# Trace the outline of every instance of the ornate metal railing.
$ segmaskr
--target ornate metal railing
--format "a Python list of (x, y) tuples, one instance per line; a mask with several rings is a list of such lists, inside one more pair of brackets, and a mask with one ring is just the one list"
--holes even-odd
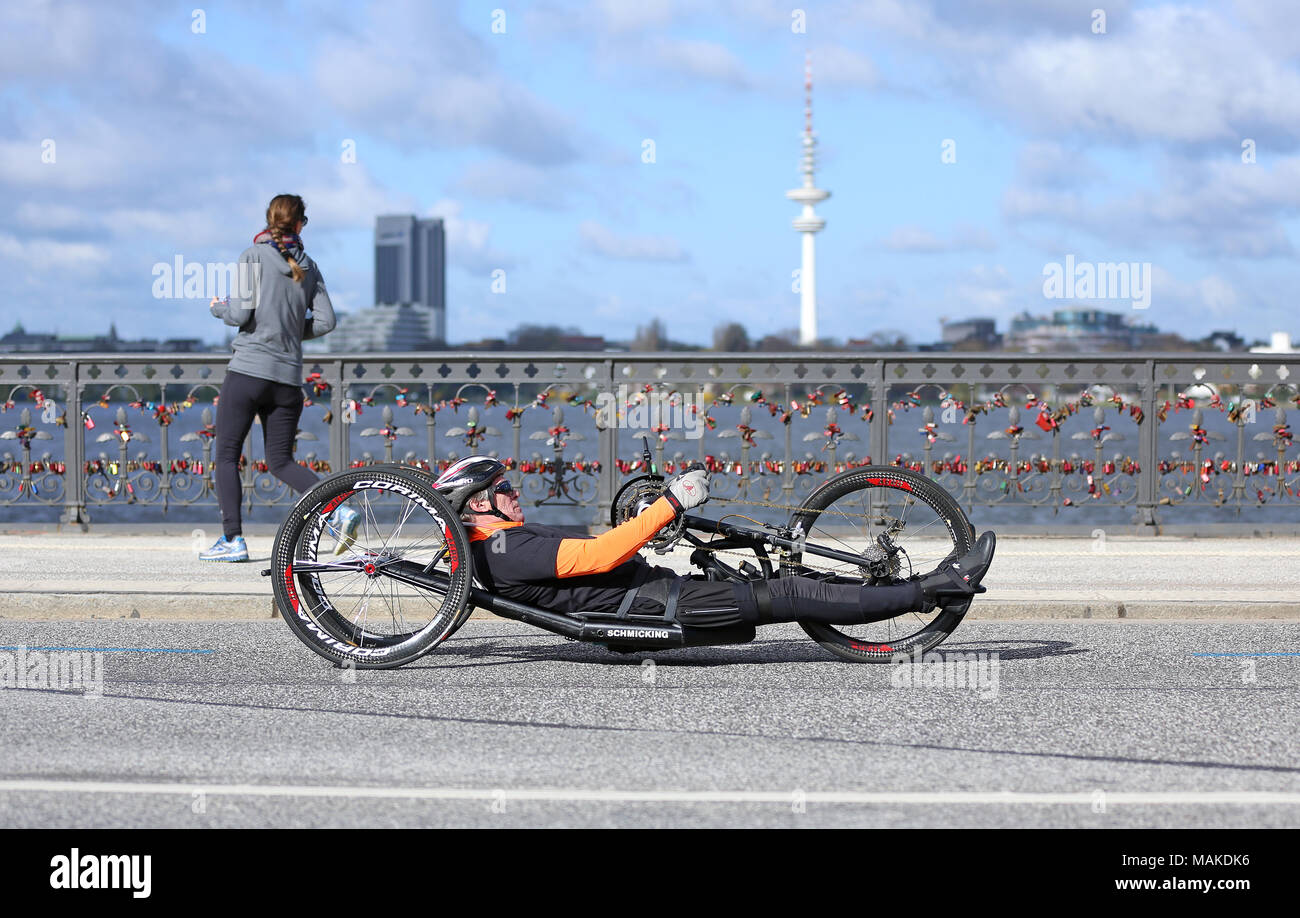
[[(1300, 355), (712, 354), (429, 353), (409, 355), (333, 355), (308, 358), (298, 459), (322, 474), (372, 462), (399, 461), (434, 469), (472, 451), (499, 455), (534, 507), (565, 507), (588, 523), (604, 519), (620, 481), (640, 470), (640, 435), (651, 437), (659, 465), (670, 472), (681, 462), (699, 459), (713, 468), (716, 499), (788, 508), (836, 471), (873, 462), (908, 466), (938, 479), (967, 506), (1001, 507), (1030, 523), (1070, 517), (1087, 526), (1100, 508), (1128, 510), (1136, 522), (1175, 521), (1195, 507), (1206, 519), (1297, 521), (1300, 473), (1288, 412), (1300, 406)], [(105, 508), (133, 508), (133, 519), (161, 519), (171, 507), (216, 504), (212, 464), (214, 401), (226, 368), (224, 355), (4, 355), (0, 366), (0, 507), (22, 507), (84, 525)], [(294, 497), (259, 458), (260, 437), (249, 436), (242, 461), (245, 504), (250, 508), (288, 504)]]

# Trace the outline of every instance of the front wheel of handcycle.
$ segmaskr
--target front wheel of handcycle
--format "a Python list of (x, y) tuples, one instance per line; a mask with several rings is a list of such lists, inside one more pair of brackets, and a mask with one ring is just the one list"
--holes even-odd
[(292, 630), (310, 649), (339, 665), (361, 669), (390, 668), (403, 665), (430, 651), (456, 628), (467, 607), (473, 567), (466, 532), (447, 501), (434, 490), (426, 474), (388, 466), (351, 470), (322, 481), (301, 498), (279, 529), (272, 553), (272, 576), (277, 605)]
[[(892, 466), (868, 466), (838, 474), (815, 489), (791, 516), (789, 526), (801, 525), (807, 542), (856, 556), (853, 562), (829, 559), (806, 552), (791, 554), (781, 570), (783, 576), (798, 574), (836, 582), (871, 586), (893, 584), (934, 571), (941, 561), (963, 555), (974, 546), (973, 526), (950, 494), (934, 481), (916, 473)], [(852, 662), (889, 663), (901, 655), (918, 657), (943, 642), (963, 619), (965, 607), (951, 606), (926, 613), (908, 612), (883, 621), (860, 625), (833, 625), (800, 621), (805, 632), (833, 655)]]

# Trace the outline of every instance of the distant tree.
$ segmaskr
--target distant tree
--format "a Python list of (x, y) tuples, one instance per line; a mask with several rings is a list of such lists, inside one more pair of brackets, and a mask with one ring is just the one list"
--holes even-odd
[(1207, 347), (1205, 341), (1189, 341), (1176, 333), (1169, 332), (1142, 336), (1138, 347), (1132, 350), (1140, 352), (1150, 351), (1161, 352), (1183, 352), (1217, 348), (1211, 345)]
[(654, 352), (668, 349), (668, 338), (661, 319), (655, 318), (646, 326), (639, 326), (635, 338), (629, 347), (632, 352)]
[(877, 352), (897, 352), (914, 350), (905, 335), (894, 330), (876, 331), (864, 338), (849, 339), (845, 346), (850, 350)]
[(878, 350), (890, 352), (896, 352), (912, 350), (911, 342), (905, 333), (896, 329), (884, 329), (873, 333), (872, 337), (878, 342)]
[(551, 325), (545, 326), (526, 323), (517, 327), (508, 333), (508, 342), (511, 348), (519, 350), (528, 350), (547, 351), (564, 349), (565, 345), (562, 340), (565, 336), (582, 334), (576, 327), (563, 328)]
[(794, 351), (800, 349), (795, 342), (797, 335), (787, 332), (766, 335), (756, 343), (755, 349), (764, 352), (771, 352)]
[(750, 350), (750, 341), (745, 327), (739, 323), (732, 322), (716, 326), (713, 332), (713, 350), (724, 352), (744, 352)]

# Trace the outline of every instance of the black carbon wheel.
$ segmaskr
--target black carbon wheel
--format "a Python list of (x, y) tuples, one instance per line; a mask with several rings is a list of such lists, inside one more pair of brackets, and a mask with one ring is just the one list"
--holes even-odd
[[(842, 473), (817, 488), (791, 516), (790, 525), (802, 524), (808, 542), (861, 556), (862, 563), (852, 564), (807, 554), (793, 554), (781, 570), (782, 575), (805, 574), (841, 582), (880, 585), (901, 582), (913, 574), (930, 574), (944, 558), (963, 554), (973, 546), (973, 528), (957, 502), (940, 485), (916, 473), (889, 466), (869, 466)], [(944, 641), (960, 623), (966, 609), (941, 607), (927, 614), (910, 612), (885, 621), (853, 626), (800, 622), (802, 628), (820, 645), (839, 658), (854, 662), (889, 663), (897, 656), (922, 654)]]
[[(456, 627), (466, 609), (473, 567), (466, 532), (444, 498), (433, 489), (427, 476), (390, 467), (351, 470), (327, 479), (305, 494), (281, 526), (272, 553), (272, 572), (276, 601), (283, 617), (303, 643), (328, 660), (357, 668), (390, 668), (406, 664), (432, 649)], [(439, 577), (441, 587), (435, 590), (412, 585), (392, 575), (418, 573)], [(360, 514), (352, 537), (336, 528), (340, 507)]]

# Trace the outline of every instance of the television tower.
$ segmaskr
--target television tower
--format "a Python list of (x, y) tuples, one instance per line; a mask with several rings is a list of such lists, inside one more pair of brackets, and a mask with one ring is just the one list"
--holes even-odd
[(799, 343), (805, 346), (813, 344), (817, 339), (814, 234), (824, 228), (825, 221), (814, 213), (813, 205), (830, 197), (830, 192), (816, 188), (814, 178), (816, 141), (812, 126), (812, 83), (810, 54), (805, 60), (805, 124), (802, 136), (802, 154), (800, 170), (803, 176), (803, 186), (786, 192), (786, 197), (802, 205), (802, 212), (792, 223), (794, 229), (802, 234), (802, 265), (800, 277), (801, 302)]

